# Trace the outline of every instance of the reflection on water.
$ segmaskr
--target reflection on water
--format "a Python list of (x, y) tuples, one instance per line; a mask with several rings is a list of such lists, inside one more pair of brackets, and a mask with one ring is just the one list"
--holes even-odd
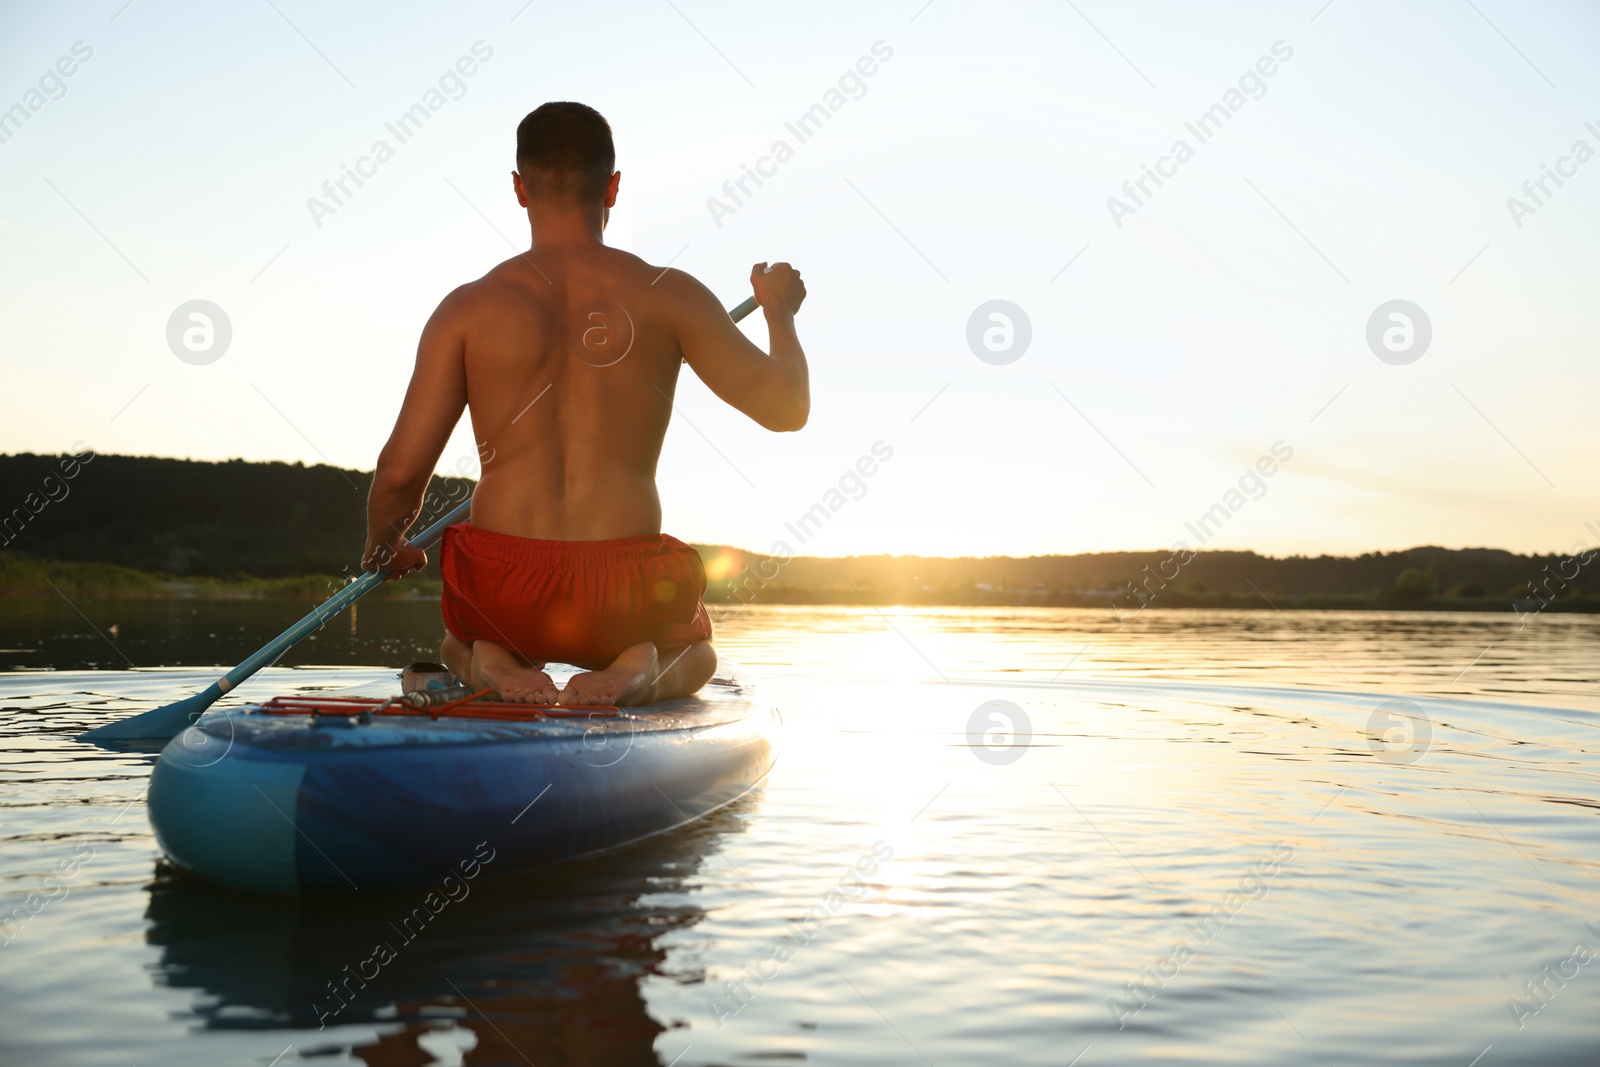
[[(152, 969), (159, 984), (201, 993), (193, 1014), (206, 1031), (327, 1030), (321, 1041), (296, 1047), (302, 1058), (348, 1053), (372, 1067), (430, 1062), (457, 1049), (472, 1063), (658, 1064), (653, 1047), (664, 1026), (649, 1015), (640, 988), (642, 978), (667, 973), (663, 935), (692, 927), (704, 913), (681, 893), (716, 840), (738, 831), (759, 803), (752, 794), (701, 824), (616, 853), (531, 875), (457, 883), (430, 899), (425, 892), (295, 899), (233, 892), (208, 885), (161, 864), (149, 889), (146, 938), (161, 951)], [(364, 1023), (372, 1036), (355, 1032)]]
[[(868, 1063), (1149, 1064), (1595, 1064), (1600, 1052), (1600, 619), (1366, 613), (1142, 612), (1122, 629), (1104, 613), (1047, 609), (749, 608), (722, 621), (719, 642), (767, 685), (786, 716), (784, 753), (760, 794), (709, 822), (597, 860), (514, 879), (476, 881), (319, 1031), (315, 1009), (416, 901), (407, 895), (293, 902), (209, 889), (161, 866), (142, 808), (151, 755), (101, 752), (70, 740), (78, 730), (191, 692), (215, 670), (80, 670), (121, 652), (140, 663), (229, 663), (284, 623), (262, 606), (209, 606), (162, 644), (166, 606), (118, 606), (115, 643), (83, 621), (0, 618), (0, 643), (57, 672), (0, 674), (1, 795), (0, 890), (0, 1062), (124, 1064)], [(436, 625), (429, 606), (400, 604), (323, 631), (313, 662), (402, 662), (391, 650), (427, 646)], [(370, 681), (381, 672), (273, 668), (242, 695)]]
[[(277, 635), (317, 606), (311, 601), (241, 599), (233, 600), (83, 600), (31, 599), (0, 600), (0, 668), (121, 669), (132, 667), (233, 665)], [(416, 660), (436, 658), (442, 631), (438, 601), (403, 598), (391, 600), (366, 600), (290, 649), (280, 661), (286, 665), (321, 664), (403, 665)]]

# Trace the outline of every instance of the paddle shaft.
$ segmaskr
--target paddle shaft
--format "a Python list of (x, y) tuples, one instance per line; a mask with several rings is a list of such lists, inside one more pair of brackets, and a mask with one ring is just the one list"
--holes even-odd
[[(287, 650), (382, 583), (393, 572), (371, 571), (345, 586), (340, 592), (322, 604), (218, 680), (219, 695), (229, 691), (264, 667), (272, 663)], [(426, 551), (439, 542), (447, 528), (463, 521), (470, 515), (471, 500), (470, 496), (414, 538), (409, 539), (411, 544)]]

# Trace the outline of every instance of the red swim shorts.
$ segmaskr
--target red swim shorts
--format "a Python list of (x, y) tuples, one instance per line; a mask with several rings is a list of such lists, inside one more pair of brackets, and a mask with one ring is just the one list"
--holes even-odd
[(533, 662), (562, 662), (589, 669), (604, 669), (626, 648), (648, 640), (661, 648), (675, 648), (712, 637), (712, 625), (701, 599), (706, 582), (702, 561), (694, 548), (665, 534), (598, 541), (557, 541), (524, 538), (480, 529), (467, 522), (445, 530), (440, 559), (444, 582), (442, 610), (445, 627), (461, 641), (490, 640)]

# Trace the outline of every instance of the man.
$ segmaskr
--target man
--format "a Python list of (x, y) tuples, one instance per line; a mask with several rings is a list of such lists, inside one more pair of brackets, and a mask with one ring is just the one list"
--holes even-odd
[[(700, 558), (692, 548), (663, 534), (655, 473), (682, 362), (720, 398), (774, 432), (799, 430), (809, 415), (808, 367), (793, 322), (806, 293), (799, 274), (785, 263), (755, 265), (750, 282), (768, 323), (770, 356), (743, 336), (712, 293), (685, 272), (655, 267), (603, 243), (602, 234), (619, 190), (610, 125), (597, 111), (578, 103), (546, 103), (519, 124), (513, 188), (531, 223), (532, 247), (447, 295), (426, 325), (401, 413), (373, 473), (363, 566), (409, 573), (427, 563), (424, 553), (404, 540), (444, 446), (466, 407), (483, 464), (470, 522), (449, 529), (442, 544), (444, 640), (440, 657), (464, 682), (512, 701), (580, 706), (641, 704), (695, 692), (711, 678), (716, 665)], [(558, 691), (543, 666), (564, 661), (585, 669)]]

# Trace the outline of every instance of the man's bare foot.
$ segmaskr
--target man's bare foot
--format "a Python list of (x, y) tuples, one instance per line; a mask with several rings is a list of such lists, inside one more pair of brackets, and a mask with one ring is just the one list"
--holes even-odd
[(528, 704), (555, 705), (560, 692), (550, 676), (538, 667), (527, 665), (511, 652), (491, 642), (480, 640), (472, 643), (472, 682), (479, 688), (492, 687), (503, 700)]
[(653, 643), (644, 642), (626, 649), (607, 669), (574, 675), (560, 694), (559, 703), (565, 706), (629, 706), (650, 703), (654, 698), (655, 682), (658, 672), (658, 653)]
[(472, 669), (472, 644), (463, 642), (447, 631), (442, 640), (440, 651), (440, 659), (463, 685), (475, 685), (475, 680)]

